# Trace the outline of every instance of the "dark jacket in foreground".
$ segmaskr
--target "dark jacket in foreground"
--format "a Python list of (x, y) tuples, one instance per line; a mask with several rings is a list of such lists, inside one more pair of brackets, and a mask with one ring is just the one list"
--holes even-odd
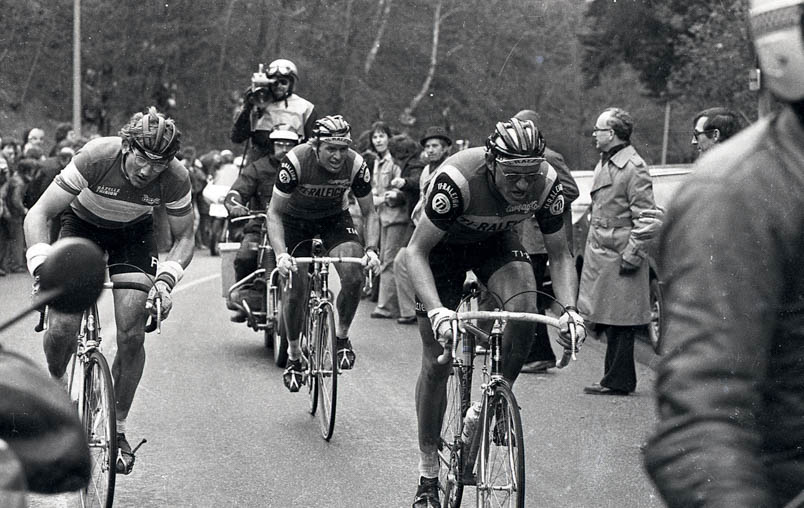
[(664, 278), (664, 337), (666, 353), (658, 371), (656, 387), (660, 422), (645, 451), (645, 466), (670, 507), (719, 506), (732, 508), (782, 506), (804, 489), (804, 130), (791, 110), (786, 108), (778, 117), (761, 121), (705, 155), (671, 204), (660, 244), (659, 262)]

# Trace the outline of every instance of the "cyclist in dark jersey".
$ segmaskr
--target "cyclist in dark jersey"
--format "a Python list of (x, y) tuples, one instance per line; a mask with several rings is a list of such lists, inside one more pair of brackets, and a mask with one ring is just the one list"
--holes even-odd
[[(284, 277), (296, 269), (290, 256), (310, 256), (313, 238), (319, 236), (331, 256), (365, 257), (368, 268), (378, 273), (380, 265), (377, 249), (379, 223), (373, 204), (371, 192), (371, 174), (361, 155), (349, 148), (351, 141), (350, 126), (340, 115), (324, 117), (315, 123), (313, 139), (287, 153), (280, 166), (268, 212), (269, 238), (275, 252), (277, 266)], [(336, 301), (338, 317), (337, 331), (337, 361), (342, 370), (351, 369), (356, 359), (348, 333), (360, 299), (360, 288), (364, 277), (356, 265), (344, 264), (337, 267), (341, 282), (341, 289)], [(282, 378), (290, 391), (296, 392), (304, 382), (303, 374), (307, 367), (299, 346), (299, 336), (307, 288), (307, 277), (297, 277), (287, 294), (283, 309), (288, 341), (288, 364)], [(349, 188), (358, 201), (365, 225), (366, 245), (364, 250), (361, 236), (351, 219), (345, 194)]]
[[(466, 271), (470, 269), (507, 310), (537, 313), (535, 280), (528, 256), (512, 227), (534, 215), (545, 238), (556, 297), (568, 307), (561, 319), (566, 327), (558, 340), (566, 349), (571, 347), (566, 325), (570, 320), (579, 325), (579, 344), (585, 336), (582, 319), (575, 308), (578, 279), (563, 226), (564, 196), (556, 171), (543, 157), (545, 141), (532, 121), (514, 119), (497, 123), (485, 147), (469, 148), (449, 157), (440, 167), (427, 188), (424, 209), (408, 247), (408, 266), (417, 294), (417, 312), (424, 357), (416, 388), (416, 400), (420, 453), (419, 470), (421, 475), (413, 507), (440, 506), (438, 498), (439, 461), (437, 447), (445, 406), (446, 384), (451, 365), (438, 363), (437, 358), (451, 339), (450, 320), (460, 299)], [(503, 371), (506, 379), (513, 384), (528, 353), (535, 332), (531, 323), (509, 322), (503, 337)]]
[[(135, 460), (125, 436), (127, 417), (143, 371), (145, 359), (144, 339), (146, 315), (141, 309), (148, 308), (154, 314), (153, 302), (157, 291), (162, 300), (162, 317), (166, 318), (173, 304), (169, 295), (193, 257), (194, 248), (191, 186), (188, 172), (175, 156), (180, 147), (180, 133), (172, 119), (167, 119), (152, 106), (147, 112), (135, 114), (116, 137), (102, 137), (89, 141), (56, 177), (27, 215), (25, 225), (28, 268), (33, 277), (50, 252), (48, 221), (62, 212), (60, 237), (80, 236), (95, 241), (108, 255), (109, 273), (112, 281), (132, 281), (150, 284), (148, 275), (156, 276), (155, 286), (148, 295), (132, 289), (114, 289), (114, 299), (118, 349), (112, 367), (117, 404), (118, 446), (122, 454), (117, 464), (119, 474), (129, 474)], [(75, 347), (75, 335), (80, 325), (81, 313), (67, 314), (51, 310), (49, 325), (44, 338), (44, 348), (50, 374), (56, 378), (62, 378)], [(174, 244), (163, 260), (159, 261), (152, 217), (153, 209), (164, 204)]]

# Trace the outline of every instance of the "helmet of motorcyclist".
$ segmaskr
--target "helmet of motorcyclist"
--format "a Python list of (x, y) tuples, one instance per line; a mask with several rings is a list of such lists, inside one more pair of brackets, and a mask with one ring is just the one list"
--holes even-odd
[(753, 38), (762, 71), (762, 76), (771, 92), (780, 99), (791, 103), (804, 99), (804, 0), (750, 0), (750, 20)]
[(290, 80), (287, 96), (291, 95), (296, 85), (299, 81), (298, 71), (296, 66), (292, 61), (285, 59), (277, 59), (268, 64), (267, 75), (270, 80), (275, 80), (282, 77), (287, 78)]
[(180, 141), (181, 133), (177, 128), (173, 119), (167, 118), (152, 105), (146, 113), (136, 113), (131, 119), (128, 124), (123, 127), (119, 133), (120, 137), (124, 139), (150, 159), (156, 162), (171, 161), (180, 149)]
[(269, 139), (272, 141), (282, 141), (293, 142), (294, 144), (298, 144), (300, 140), (299, 136), (293, 128), (287, 124), (281, 123), (274, 126), (269, 135)]
[(315, 123), (313, 129), (313, 136), (317, 143), (324, 142), (337, 145), (348, 145), (352, 144), (350, 124), (340, 115), (331, 115), (318, 119)]

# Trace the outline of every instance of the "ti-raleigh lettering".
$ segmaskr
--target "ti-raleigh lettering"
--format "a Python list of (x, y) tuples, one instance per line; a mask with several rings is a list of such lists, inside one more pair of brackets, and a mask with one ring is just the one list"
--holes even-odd
[(451, 203), (451, 207), (457, 207), (459, 203), (459, 197), (457, 189), (450, 183), (441, 181), (437, 183), (436, 190), (446, 193)]
[(340, 187), (325, 185), (308, 185), (303, 185), (298, 188), (299, 193), (305, 196), (321, 198), (330, 198), (341, 197), (345, 191), (345, 187)]
[(466, 216), (460, 216), (456, 219), (458, 223), (469, 229), (480, 232), (496, 232), (509, 230), (524, 219), (525, 217), (509, 220), (493, 218), (489, 218), (488, 220), (481, 218), (470, 218)]

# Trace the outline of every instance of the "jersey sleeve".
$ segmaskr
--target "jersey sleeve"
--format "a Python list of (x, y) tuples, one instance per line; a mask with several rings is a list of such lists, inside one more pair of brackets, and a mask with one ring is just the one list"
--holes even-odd
[(177, 160), (173, 158), (169, 171), (166, 176), (168, 177), (162, 186), (163, 197), (167, 214), (174, 216), (183, 216), (192, 213), (192, 187), (188, 170)]
[(427, 191), (424, 208), (426, 215), (434, 225), (440, 229), (446, 231), (464, 211), (465, 196), (463, 196), (460, 187), (447, 173), (442, 171), (438, 173), (430, 184)]
[(361, 198), (369, 195), (372, 191), (372, 184), (371, 186), (372, 177), (371, 173), (364, 159), (359, 154), (355, 156), (354, 164), (358, 168), (354, 173), (351, 185), (352, 192), (356, 198)]
[(76, 160), (78, 156), (76, 156), (59, 174), (58, 173), (54, 179), (55, 183), (64, 190), (76, 196), (80, 193), (82, 189), (88, 187), (88, 181), (84, 173), (81, 172), (76, 165)]
[(299, 184), (299, 174), (297, 169), (286, 156), (282, 161), (279, 168), (274, 186), (274, 193), (280, 195), (289, 196)]
[(556, 179), (545, 201), (535, 214), (537, 220), (541, 231), (546, 234), (554, 233), (562, 229), (563, 225), (563, 215), (565, 204), (565, 198), (563, 192), (563, 185)]

